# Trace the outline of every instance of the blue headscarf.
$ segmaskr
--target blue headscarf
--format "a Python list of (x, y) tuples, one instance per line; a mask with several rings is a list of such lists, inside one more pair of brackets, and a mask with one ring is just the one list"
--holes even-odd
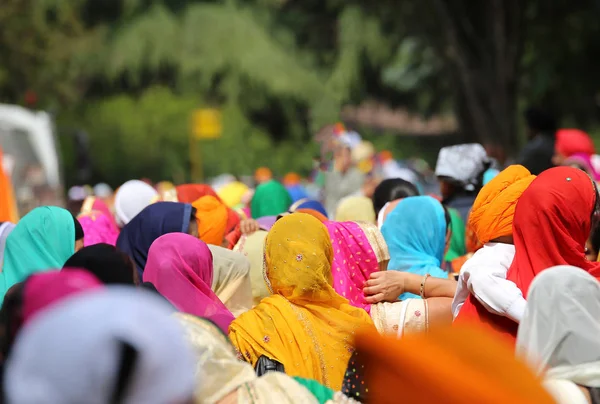
[[(403, 199), (386, 218), (381, 230), (390, 252), (390, 261), (387, 269), (402, 271), (422, 275), (429, 274), (434, 277), (448, 279), (448, 274), (440, 267), (445, 248), (446, 232), (447, 227), (445, 213), (441, 203), (429, 196), (416, 196)], [(420, 296), (409, 293), (403, 293), (399, 299), (415, 298)]]
[(0, 276), (0, 300), (2, 299), (10, 287), (35, 273), (52, 269), (60, 269), (64, 264), (75, 252), (75, 219), (69, 211), (58, 207), (45, 206), (34, 209), (22, 218), (6, 239), (4, 254)]
[(297, 201), (290, 209), (291, 213), (299, 209), (311, 209), (317, 211), (322, 214), (326, 217), (328, 217), (327, 212), (324, 207), (319, 201), (311, 199), (305, 198)]
[(147, 207), (132, 219), (122, 230), (117, 241), (117, 247), (122, 251), (129, 255), (133, 260), (141, 281), (149, 249), (153, 242), (162, 235), (179, 232), (184, 233), (188, 232), (190, 223), (192, 208), (191, 204), (187, 204), (172, 202), (158, 202)]
[(295, 202), (302, 199), (307, 198), (307, 194), (305, 189), (302, 185), (298, 184), (290, 186), (288, 186), (286, 188), (291, 197), (293, 202)]

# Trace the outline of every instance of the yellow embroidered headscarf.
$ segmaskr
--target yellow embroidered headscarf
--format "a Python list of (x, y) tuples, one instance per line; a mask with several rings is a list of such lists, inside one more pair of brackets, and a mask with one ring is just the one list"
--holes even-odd
[(331, 267), (333, 259), (333, 250), (327, 229), (319, 220), (307, 214), (293, 213), (277, 221), (267, 236), (265, 248), (265, 280), (272, 294), (264, 299), (253, 309), (243, 314), (230, 324), (230, 339), (244, 358), (254, 366), (260, 356), (264, 355), (283, 364), (287, 374), (316, 380), (335, 390), (340, 390), (343, 378), (353, 347), (354, 332), (363, 326), (372, 327), (372, 321), (364, 310), (351, 306), (346, 299), (336, 293), (332, 285)]

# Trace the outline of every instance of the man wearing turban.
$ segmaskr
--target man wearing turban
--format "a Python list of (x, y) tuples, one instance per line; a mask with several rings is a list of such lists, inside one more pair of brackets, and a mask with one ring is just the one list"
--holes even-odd
[(515, 208), (520, 197), (535, 178), (524, 166), (514, 165), (505, 169), (481, 189), (475, 201), (469, 216), (469, 225), (476, 235), (483, 248), (477, 251), (461, 268), (457, 289), (452, 306), (453, 313), (456, 321), (468, 320), (470, 311), (479, 309), (474, 306), (480, 304), (487, 310), (495, 314), (507, 317), (519, 323), (524, 313), (526, 302), (520, 289), (512, 282), (506, 279), (506, 275), (515, 255), (515, 248), (513, 244), (512, 227)]

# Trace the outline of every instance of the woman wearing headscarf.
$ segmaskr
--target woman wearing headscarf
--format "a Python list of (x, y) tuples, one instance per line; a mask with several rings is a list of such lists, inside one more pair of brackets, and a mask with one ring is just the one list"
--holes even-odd
[(243, 206), (243, 198), (250, 190), (247, 185), (243, 183), (238, 181), (234, 181), (224, 186), (218, 191), (218, 195), (225, 205), (233, 209)]
[[(526, 299), (529, 288), (534, 277), (546, 269), (558, 265), (571, 265), (581, 268), (595, 277), (600, 277), (600, 263), (590, 262), (585, 257), (585, 245), (592, 229), (597, 226), (600, 209), (600, 202), (596, 185), (587, 174), (580, 170), (570, 167), (556, 167), (545, 171), (536, 178), (522, 194), (515, 209), (513, 228), (515, 255), (507, 274), (507, 279), (515, 283)], [(478, 321), (491, 328), (513, 343), (516, 339), (518, 324), (511, 319), (493, 314), (479, 305), (472, 313), (470, 321)], [(461, 313), (468, 307), (466, 302), (461, 309)]]
[(365, 302), (363, 294), (363, 285), (369, 278), (371, 273), (386, 269), (390, 256), (386, 245), (381, 233), (374, 224), (361, 222), (327, 222), (325, 225), (329, 233), (334, 252), (332, 268), (334, 290), (340, 295), (349, 300), (351, 305), (370, 311), (370, 305)]
[[(409, 336), (399, 341), (393, 338), (380, 336), (375, 333), (362, 333), (357, 336), (357, 355), (363, 368), (364, 382), (368, 392), (368, 402), (387, 404), (397, 403), (400, 396), (403, 402), (411, 403), (484, 404), (550, 404), (554, 401), (527, 367), (515, 359), (511, 351), (481, 330), (461, 327), (445, 327), (426, 334)], [(355, 378), (355, 382), (361, 382), (360, 378)]]
[(118, 288), (87, 293), (70, 299), (45, 311), (22, 331), (13, 349), (6, 368), (5, 385), (7, 401), (13, 403), (32, 403), (43, 404), (66, 403), (140, 403), (153, 404), (176, 403), (192, 403), (195, 389), (195, 371), (193, 351), (189, 348), (185, 340), (182, 327), (172, 316), (172, 310), (165, 302), (149, 293), (129, 288)]
[(337, 206), (335, 213), (335, 221), (343, 222), (344, 221), (361, 221), (369, 223), (376, 223), (376, 217), (372, 202), (370, 198), (363, 196), (351, 196), (342, 199)]
[(519, 328), (517, 343), (517, 355), (526, 361), (537, 374), (546, 378), (545, 386), (552, 394), (558, 404), (588, 404), (596, 402), (600, 396), (600, 345), (596, 337), (600, 331), (600, 284), (597, 279), (579, 268), (568, 266), (558, 266), (545, 271), (535, 278), (531, 285), (524, 317)]
[(78, 220), (83, 228), (84, 234), (84, 246), (88, 246), (100, 243), (103, 243), (112, 245), (116, 245), (119, 234), (119, 230), (113, 223), (110, 218), (100, 211), (91, 211), (91, 212), (78, 215)]
[(408, 197), (420, 195), (418, 188), (413, 184), (400, 178), (384, 179), (375, 189), (372, 200), (374, 210), (377, 215), (388, 202), (390, 202)]
[(142, 276), (148, 255), (148, 251), (153, 242), (162, 235), (170, 233), (187, 233), (197, 237), (198, 235), (198, 228), (196, 223), (194, 210), (190, 204), (167, 202), (159, 202), (147, 207), (139, 214), (127, 225), (122, 230), (117, 241), (117, 248), (125, 253), (133, 260), (140, 280)]
[(191, 204), (196, 210), (196, 219), (198, 226), (199, 237), (206, 243), (219, 246), (223, 245), (226, 232), (228, 215), (227, 208), (220, 200), (212, 196), (204, 196)]
[(3, 298), (9, 288), (15, 284), (22, 281), (30, 275), (37, 272), (46, 271), (52, 268), (61, 268), (68, 258), (76, 251), (83, 247), (84, 234), (80, 224), (72, 214), (63, 208), (45, 206), (36, 208), (22, 218), (7, 238), (0, 277), (0, 298)]
[(159, 195), (153, 187), (142, 181), (136, 180), (130, 180), (122, 185), (115, 194), (115, 199), (114, 203), (115, 209), (115, 216), (120, 227), (127, 225), (133, 218), (149, 205), (154, 202)]
[(235, 351), (227, 337), (220, 329), (210, 322), (187, 314), (177, 313), (176, 316), (185, 329), (186, 337), (194, 349), (197, 358), (196, 371), (197, 378), (196, 397), (202, 397), (203, 403), (210, 404), (227, 402), (295, 404), (299, 403), (316, 404), (352, 402), (339, 393), (336, 394), (331, 390), (315, 382), (294, 378), (280, 372), (270, 372), (263, 376), (258, 377), (250, 364), (237, 360)]
[(552, 160), (555, 165), (562, 165), (566, 159), (578, 153), (590, 156), (595, 154), (595, 148), (592, 138), (586, 133), (578, 129), (560, 129), (556, 132), (555, 149), (555, 153)]
[(243, 254), (218, 246), (212, 245), (208, 245), (213, 257), (213, 274), (212, 289), (221, 301), (231, 312), (236, 317), (252, 308), (253, 304), (252, 295), (252, 290), (250, 278), (250, 262)]
[(204, 184), (185, 184), (176, 186), (177, 193), (179, 202), (191, 204), (192, 203), (204, 196), (209, 196), (218, 197), (217, 193), (214, 190), (211, 186)]
[(372, 321), (364, 310), (351, 306), (346, 299), (337, 294), (334, 289), (331, 268), (334, 252), (326, 227), (314, 217), (306, 214), (295, 213), (278, 220), (267, 236), (264, 256), (265, 262), (265, 277), (271, 296), (265, 298), (254, 308), (232, 322), (229, 335), (235, 347), (248, 362), (255, 366), (261, 356), (280, 362), (288, 375), (313, 379), (335, 390), (340, 390), (346, 365), (352, 351), (353, 335), (359, 328), (372, 326)]
[[(524, 166), (514, 165), (504, 170), (481, 190), (473, 206), (469, 219), (469, 223), (479, 241), (484, 244), (483, 248), (476, 252), (463, 266), (460, 272), (457, 290), (453, 303), (453, 313), (458, 322), (470, 320), (471, 312), (480, 309), (475, 307), (481, 305), (493, 313), (507, 317), (518, 323), (522, 319), (526, 302), (520, 289), (512, 282), (506, 280), (506, 273), (514, 258), (515, 250), (513, 243), (513, 219), (518, 200), (535, 178)], [(463, 311), (462, 310), (465, 301), (469, 301)]]
[(0, 311), (0, 352), (2, 356), (2, 361), (8, 357), (11, 349), (22, 327), (28, 323), (40, 313), (67, 298), (102, 287), (101, 282), (91, 274), (83, 270), (71, 268), (67, 271), (56, 271), (33, 274), (24, 281), (13, 286), (7, 294)]
[(562, 165), (567, 166), (578, 168), (586, 172), (596, 182), (600, 181), (600, 155), (596, 154), (589, 155), (584, 153), (575, 153), (567, 158), (563, 161)]
[(80, 211), (78, 215), (85, 215), (90, 213), (94, 211), (100, 212), (106, 216), (111, 222), (111, 227), (115, 228), (118, 234), (119, 229), (113, 213), (107, 203), (103, 200), (97, 197), (89, 196), (84, 201)]
[(288, 192), (282, 184), (274, 180), (269, 180), (269, 181), (262, 183), (257, 187), (251, 202), (251, 210), (252, 218), (256, 219), (265, 216), (276, 216), (287, 211), (292, 204), (292, 200)]
[(177, 202), (179, 201), (175, 185), (169, 181), (160, 181), (155, 187), (159, 195), (159, 200), (167, 202)]
[(132, 260), (129, 256), (112, 245), (100, 243), (85, 247), (77, 252), (67, 260), (62, 271), (67, 271), (73, 268), (78, 268), (86, 270), (95, 276), (104, 284), (112, 284), (135, 285), (139, 283), (137, 272)]
[(443, 204), (448, 207), (456, 209), (459, 213), (464, 222), (467, 222), (469, 211), (476, 197), (479, 190), (482, 186), (482, 180), (484, 173), (489, 167), (490, 162), (486, 152), (482, 145), (473, 143), (474, 144), (463, 144), (445, 147), (440, 150), (436, 166), (435, 173), (440, 183), (440, 188), (443, 199)]
[[(407, 272), (423, 276), (425, 281), (427, 277), (448, 278), (448, 273), (441, 268), (442, 259), (449, 237), (448, 225), (449, 220), (442, 205), (433, 198), (426, 196), (417, 196), (401, 200), (395, 208), (387, 217), (381, 230), (389, 249), (391, 259), (387, 269)], [(404, 299), (417, 296), (413, 294), (404, 293), (399, 299)]]
[(170, 301), (178, 310), (201, 317), (205, 317), (217, 324), (225, 333), (234, 317), (219, 299), (211, 289), (213, 277), (213, 259), (211, 251), (205, 243), (189, 235), (181, 233), (171, 233), (159, 237), (152, 245), (148, 254), (148, 259), (144, 271), (143, 280), (154, 285), (160, 294)]
[(257, 305), (264, 298), (270, 295), (270, 293), (264, 280), (263, 267), (263, 262), (265, 245), (265, 241), (268, 233), (264, 230), (260, 230), (248, 235), (243, 236), (241, 238), (234, 248), (234, 252), (238, 252), (245, 256), (250, 261), (250, 276), (253, 301), (253, 305)]
[(313, 210), (319, 212), (322, 216), (327, 217), (327, 212), (324, 207), (322, 203), (313, 199), (305, 198), (297, 201), (289, 207), (289, 212), (295, 212), (303, 210)]

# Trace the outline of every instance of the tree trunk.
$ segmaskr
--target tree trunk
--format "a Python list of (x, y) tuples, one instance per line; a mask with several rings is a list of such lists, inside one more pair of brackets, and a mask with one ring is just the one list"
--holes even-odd
[(441, 31), (439, 50), (450, 66), (454, 77), (459, 123), (466, 139), (476, 139), (481, 143), (502, 146), (510, 153), (515, 152), (518, 144), (516, 117), (517, 77), (522, 45), (522, 25), (523, 7), (518, 0), (433, 0)]

